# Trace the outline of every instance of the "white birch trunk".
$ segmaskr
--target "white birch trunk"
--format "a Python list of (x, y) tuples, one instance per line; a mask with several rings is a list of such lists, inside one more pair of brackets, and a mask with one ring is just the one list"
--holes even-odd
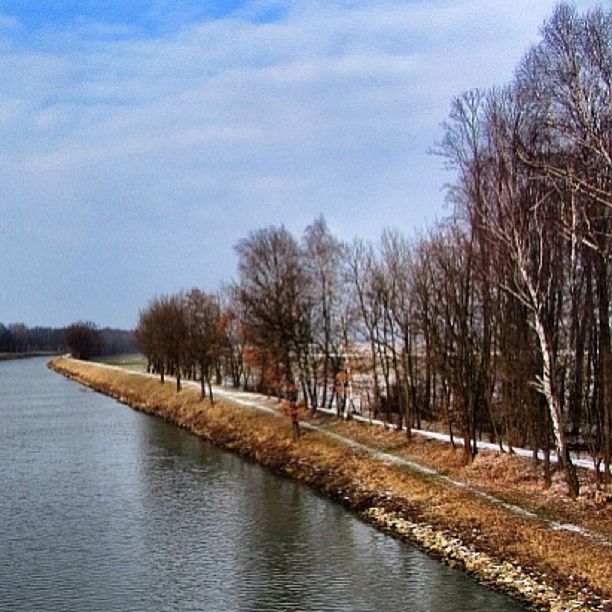
[(536, 291), (524, 262), (522, 249), (518, 247), (517, 252), (518, 266), (530, 299), (525, 301), (533, 313), (533, 323), (540, 347), (543, 365), (542, 374), (540, 381), (541, 389), (546, 401), (553, 428), (556, 448), (560, 462), (566, 460), (566, 449), (563, 425), (563, 416), (556, 395), (553, 383), (553, 369), (552, 356), (545, 331), (543, 322), (540, 315), (541, 307)]
[(537, 312), (534, 317), (535, 330), (540, 346), (543, 363), (541, 382), (542, 392), (546, 400), (548, 406), (551, 419), (557, 452), (560, 459), (565, 460), (565, 438), (563, 426), (563, 416), (553, 387), (552, 372), (552, 361), (544, 328)]

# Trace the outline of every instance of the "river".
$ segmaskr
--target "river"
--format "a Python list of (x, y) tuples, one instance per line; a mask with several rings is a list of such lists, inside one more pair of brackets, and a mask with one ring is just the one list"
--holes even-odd
[(377, 532), (346, 510), (300, 485), (219, 449), (156, 418), (145, 416), (45, 369), (45, 359), (0, 362), (0, 610), (124, 611), (241, 610), (398, 610), (427, 611), (520, 610), (514, 602), (479, 585), (458, 571), (449, 569), (415, 549)]

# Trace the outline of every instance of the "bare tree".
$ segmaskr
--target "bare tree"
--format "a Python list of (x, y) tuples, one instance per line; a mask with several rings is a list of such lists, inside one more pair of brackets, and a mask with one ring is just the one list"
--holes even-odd
[(79, 321), (68, 326), (65, 330), (65, 342), (74, 358), (87, 360), (101, 353), (103, 344), (100, 332), (94, 323)]
[[(557, 221), (571, 244), (571, 253), (575, 263), (578, 257), (592, 269), (595, 283), (595, 306), (598, 324), (593, 352), (596, 380), (594, 413), (598, 415), (596, 427), (601, 433), (601, 445), (605, 465), (609, 466), (611, 457), (612, 364), (610, 320), (610, 277), (612, 245), (612, 140), (610, 136), (612, 127), (612, 10), (595, 9), (581, 15), (569, 4), (560, 4), (542, 29), (542, 41), (533, 47), (520, 66), (517, 83), (520, 100), (538, 126), (544, 146), (533, 146), (531, 140), (518, 137), (515, 141), (517, 153), (522, 162), (542, 175), (561, 192), (565, 191), (568, 213)], [(586, 334), (578, 328), (574, 337), (578, 360), (576, 372), (582, 375), (582, 353), (586, 348)], [(576, 244), (583, 244), (593, 252), (580, 257)], [(579, 405), (577, 390), (582, 384), (579, 379), (574, 386), (573, 403)], [(607, 483), (611, 475), (608, 466), (605, 473)], [(572, 296), (575, 302), (577, 293), (575, 282)]]
[[(318, 404), (325, 406), (333, 393), (333, 382), (339, 367), (339, 352), (342, 339), (340, 330), (339, 311), (341, 246), (331, 233), (323, 217), (319, 217), (305, 229), (303, 241), (303, 267), (309, 279), (308, 288), (312, 302), (313, 345), (311, 351), (314, 388), (311, 392), (311, 406), (314, 412)], [(320, 400), (316, 390), (320, 379)]]
[[(297, 400), (298, 384), (304, 385), (304, 372), (300, 368), (304, 354), (311, 342), (310, 331), (310, 305), (306, 290), (306, 278), (300, 266), (300, 250), (295, 238), (283, 227), (269, 227), (252, 233), (237, 244), (236, 248), (239, 258), (239, 272), (240, 280), (237, 290), (244, 309), (251, 342), (271, 356), (282, 374), (284, 394), (290, 405), (292, 414)], [(293, 419), (295, 437), (299, 437), (299, 423)]]
[(212, 376), (214, 366), (218, 359), (221, 351), (224, 331), (221, 320), (221, 314), (219, 302), (217, 296), (202, 291), (194, 288), (184, 295), (184, 301), (186, 313), (188, 336), (187, 340), (189, 361), (197, 365), (199, 371), (198, 375), (201, 383), (201, 397), (205, 398), (207, 385), (210, 402), (213, 403)]
[(140, 312), (138, 324), (135, 331), (135, 337), (137, 345), (147, 355), (149, 363), (160, 375), (162, 384), (166, 373), (175, 375), (177, 392), (181, 390), (181, 381), (183, 369), (189, 365), (188, 342), (188, 322), (184, 299), (182, 295), (178, 294), (169, 296), (165, 295), (152, 299), (146, 309)]
[(379, 325), (382, 313), (379, 297), (375, 285), (374, 273), (376, 265), (376, 261), (372, 247), (356, 239), (346, 250), (345, 265), (345, 278), (352, 288), (361, 324), (361, 337), (367, 342), (370, 351), (372, 387), (373, 391), (373, 405), (369, 413), (376, 415), (381, 407), (381, 395), (380, 380), (381, 368), (378, 355)]

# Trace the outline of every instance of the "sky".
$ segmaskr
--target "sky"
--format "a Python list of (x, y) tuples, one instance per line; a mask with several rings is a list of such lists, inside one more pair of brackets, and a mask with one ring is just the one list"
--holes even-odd
[[(410, 235), (423, 230), (447, 214), (444, 185), (452, 179), (440, 158), (428, 152), (439, 138), (453, 97), (468, 89), (507, 84), (521, 56), (538, 39), (540, 26), (553, 11), (555, 0), (75, 0), (0, 0), (0, 322), (61, 326), (76, 320), (91, 320), (102, 326), (131, 328), (151, 297), (196, 286), (211, 291), (236, 275), (235, 243), (257, 228), (283, 224), (298, 237), (313, 219), (323, 214), (332, 232), (343, 240), (360, 237), (375, 242), (386, 226)], [(603, 3), (581, 0), (574, 3), (581, 12)]]

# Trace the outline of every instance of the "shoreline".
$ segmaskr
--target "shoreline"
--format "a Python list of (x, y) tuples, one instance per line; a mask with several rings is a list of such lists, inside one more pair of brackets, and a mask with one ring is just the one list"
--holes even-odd
[[(61, 374), (147, 414), (157, 416), (213, 443), (303, 483), (352, 510), (364, 520), (389, 534), (412, 544), (448, 565), (463, 570), (484, 585), (506, 594), (529, 608), (539, 610), (608, 609), (611, 594), (563, 571), (529, 555), (511, 554), (487, 533), (496, 531), (486, 520), (501, 517), (501, 508), (487, 509), (487, 516), (480, 517), (484, 502), (474, 499), (469, 490), (458, 491), (444, 490), (441, 484), (427, 477), (386, 463), (308, 429), (298, 443), (291, 443), (290, 425), (286, 419), (252, 410), (219, 397), (214, 406), (200, 400), (197, 390), (186, 388), (177, 395), (172, 384), (160, 385), (159, 381), (145, 375), (65, 358), (58, 358), (47, 363), (50, 368)], [(474, 506), (473, 515), (479, 517), (479, 522), (435, 510), (435, 496), (427, 502), (431, 490), (453, 498), (452, 502), (462, 510)], [(554, 540), (553, 546), (580, 546), (580, 535), (571, 533), (562, 534), (537, 526), (536, 536)], [(535, 531), (535, 527), (523, 519), (502, 517), (517, 530)], [(604, 564), (610, 560), (610, 550), (593, 548)], [(572, 547), (558, 553), (572, 555)]]

